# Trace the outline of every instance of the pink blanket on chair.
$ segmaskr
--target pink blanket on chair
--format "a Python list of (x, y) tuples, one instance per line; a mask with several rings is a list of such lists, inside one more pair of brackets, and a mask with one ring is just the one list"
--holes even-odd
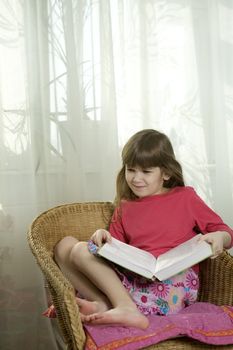
[(220, 345), (233, 344), (233, 307), (227, 306), (218, 306), (208, 303), (196, 303), (181, 311), (179, 314), (167, 316), (149, 316), (150, 324), (147, 330), (141, 330), (130, 327), (108, 326), (97, 326), (85, 325), (87, 340), (85, 350), (109, 350), (113, 349), (122, 350), (137, 350), (150, 345), (155, 344), (167, 339), (182, 336), (187, 336), (205, 343), (216, 345)]

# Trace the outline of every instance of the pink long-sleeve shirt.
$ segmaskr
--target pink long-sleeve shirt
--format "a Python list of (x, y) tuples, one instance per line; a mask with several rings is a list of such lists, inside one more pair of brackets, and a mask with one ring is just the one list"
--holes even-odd
[(122, 241), (134, 246), (150, 252), (156, 257), (174, 247), (193, 237), (196, 233), (196, 228), (200, 232), (204, 234), (217, 231), (227, 231), (231, 236), (231, 243), (229, 249), (233, 244), (233, 230), (227, 225), (222, 220), (214, 211), (205, 204), (192, 187), (176, 187), (164, 194), (160, 194), (142, 198), (131, 201), (122, 201), (120, 208), (116, 208), (111, 221), (109, 229), (112, 236)]

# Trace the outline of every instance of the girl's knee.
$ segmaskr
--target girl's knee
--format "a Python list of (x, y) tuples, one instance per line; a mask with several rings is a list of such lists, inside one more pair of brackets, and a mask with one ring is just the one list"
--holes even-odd
[(54, 248), (54, 257), (56, 262), (61, 262), (67, 259), (73, 247), (78, 241), (77, 239), (71, 236), (67, 236), (58, 241)]
[(87, 246), (87, 242), (79, 242), (73, 246), (70, 252), (70, 257), (69, 255), (70, 262), (76, 266), (78, 268), (83, 266), (83, 264), (87, 264), (88, 263), (88, 259), (92, 258), (92, 254), (90, 254), (90, 253)]

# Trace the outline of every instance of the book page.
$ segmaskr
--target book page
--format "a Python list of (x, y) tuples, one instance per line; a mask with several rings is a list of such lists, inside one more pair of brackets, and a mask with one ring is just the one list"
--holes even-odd
[(211, 245), (204, 241), (202, 242), (198, 242), (199, 237), (203, 235), (198, 234), (194, 237), (186, 242), (185, 242), (165, 253), (159, 256), (157, 260), (156, 271), (155, 275), (160, 279), (162, 274), (163, 278), (168, 278), (198, 263), (208, 257), (212, 255), (212, 250)]
[(112, 243), (106, 243), (99, 249), (98, 254), (128, 269), (137, 273), (142, 274), (134, 269), (134, 267), (139, 267), (143, 271), (149, 271), (152, 278), (155, 269), (156, 259), (153, 255), (141, 249), (132, 246), (122, 242), (112, 237)]

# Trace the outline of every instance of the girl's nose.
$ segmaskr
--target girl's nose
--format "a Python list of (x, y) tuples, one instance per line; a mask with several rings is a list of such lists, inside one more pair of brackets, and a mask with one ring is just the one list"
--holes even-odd
[(133, 180), (134, 181), (140, 181), (142, 179), (142, 175), (141, 172), (137, 171), (134, 173)]

